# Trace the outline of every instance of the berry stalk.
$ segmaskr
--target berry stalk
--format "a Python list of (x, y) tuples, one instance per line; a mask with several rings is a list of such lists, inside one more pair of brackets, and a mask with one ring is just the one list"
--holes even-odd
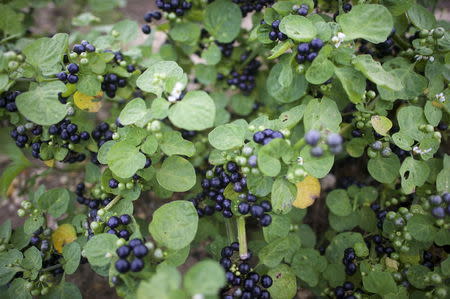
[(231, 219), (225, 219), (226, 232), (227, 232), (228, 243), (230, 244), (234, 242), (235, 242), (235, 234), (233, 226), (230, 220)]
[(244, 260), (248, 258), (248, 253), (246, 236), (245, 217), (241, 216), (240, 218), (239, 216), (237, 220), (238, 232), (239, 252), (240, 258)]
[(121, 198), (120, 195), (117, 195), (104, 209), (106, 211), (107, 211), (113, 207), (120, 199)]

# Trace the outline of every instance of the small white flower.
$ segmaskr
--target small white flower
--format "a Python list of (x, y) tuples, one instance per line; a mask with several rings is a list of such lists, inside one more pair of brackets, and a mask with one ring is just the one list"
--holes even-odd
[(430, 62), (434, 62), (435, 58), (432, 56), (430, 56), (429, 59)]
[(174, 103), (172, 102), (176, 102), (180, 97), (182, 93), (184, 86), (184, 84), (180, 82), (177, 82), (171, 92), (169, 96), (168, 97), (168, 101)]
[(205, 298), (203, 294), (196, 294), (192, 296), (192, 299), (204, 299)]
[(338, 32), (337, 35), (332, 37), (332, 41), (335, 45), (336, 49), (337, 48), (342, 44), (340, 43), (344, 42), (346, 35), (344, 33), (340, 32)]
[(302, 166), (304, 164), (304, 160), (303, 157), (299, 156), (297, 159), (297, 163)]
[(435, 96), (438, 101), (442, 103), (444, 103), (446, 101), (446, 97), (445, 97), (444, 93), (438, 93), (440, 94), (436, 94), (436, 96)]
[(429, 148), (425, 150), (421, 150), (418, 146), (414, 146), (413, 149), (412, 149), (415, 154), (426, 154), (432, 151), (432, 148)]

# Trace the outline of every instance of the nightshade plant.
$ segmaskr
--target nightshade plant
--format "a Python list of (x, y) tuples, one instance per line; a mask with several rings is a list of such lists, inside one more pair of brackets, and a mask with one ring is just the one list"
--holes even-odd
[[(153, 9), (136, 21), (119, 17), (116, 9), (126, 1), (51, 1), (79, 12), (61, 33), (54, 32), (45, 38), (34, 32), (33, 13), (48, 1), (11, 0), (0, 3), (0, 115), (2, 152), (13, 161), (1, 171), (0, 192), (7, 199), (15, 188), (21, 200), (17, 215), (24, 218), (24, 225), (13, 227), (10, 218), (0, 226), (0, 297), (82, 298), (78, 286), (66, 280), (82, 264), (104, 278), (123, 298), (294, 298), (299, 292), (322, 298), (449, 298), (450, 294), (450, 157), (448, 153), (450, 98), (450, 22), (434, 19), (435, 1), (393, 0), (326, 1), (300, 0), (157, 0)], [(178, 269), (195, 249), (205, 257), (182, 272)], [(51, 183), (52, 189), (40, 182), (70, 173), (70, 179)], [(155, 36), (164, 36), (163, 44), (152, 47)], [(47, 168), (32, 176), (28, 170)]]

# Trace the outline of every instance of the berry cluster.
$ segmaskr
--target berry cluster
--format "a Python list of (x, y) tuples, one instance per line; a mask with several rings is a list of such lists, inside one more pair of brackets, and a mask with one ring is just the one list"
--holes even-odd
[(296, 59), (297, 63), (301, 64), (305, 62), (306, 61), (312, 62), (318, 55), (318, 51), (324, 46), (324, 42), (319, 38), (314, 38), (311, 42), (307, 43), (300, 43), (297, 48), (298, 54), (296, 55)]
[[(154, 20), (159, 20), (163, 17), (162, 16), (161, 12), (157, 11), (150, 11), (144, 15), (144, 19), (147, 23), (151, 23), (153, 19)], [(149, 34), (151, 33), (151, 29), (150, 25), (146, 24), (145, 24), (143, 25), (142, 25), (141, 29), (144, 34)]]
[(248, 193), (244, 198), (245, 201), (241, 201), (238, 206), (238, 210), (240, 214), (245, 215), (249, 214), (257, 219), (261, 225), (261, 226), (265, 227), (270, 225), (272, 221), (272, 217), (267, 213), (273, 210), (270, 202), (266, 200), (261, 201), (258, 205), (256, 202), (258, 198), (252, 194)]
[(301, 16), (307, 16), (309, 10), (309, 6), (307, 4), (303, 4), (298, 8), (296, 8), (296, 13)]
[[(317, 157), (321, 157), (324, 153), (324, 148), (318, 144), (322, 140), (322, 136), (320, 132), (316, 130), (311, 130), (306, 133), (304, 138), (306, 143), (312, 146), (311, 150), (310, 152), (312, 156)], [(343, 137), (336, 133), (330, 133), (326, 138), (325, 142), (328, 146), (329, 151), (333, 154), (339, 154), (343, 149), (342, 145), (343, 141)]]
[(273, 41), (277, 41), (278, 40), (283, 41), (287, 39), (288, 38), (287, 35), (286, 35), (280, 31), (279, 30), (279, 26), (281, 22), (280, 20), (274, 20), (271, 25), (272, 29), (269, 33), (269, 39)]
[(252, 59), (245, 67), (241, 73), (235, 71), (231, 72), (232, 78), (228, 79), (227, 82), (230, 86), (235, 86), (239, 88), (244, 94), (250, 94), (256, 86), (255, 81), (255, 77), (261, 64), (258, 60)]
[(334, 290), (334, 294), (335, 294), (337, 299), (355, 299), (358, 298), (354, 295), (353, 295), (355, 288), (354, 284), (351, 282), (347, 281), (341, 286), (337, 286)]
[(125, 226), (129, 225), (131, 223), (132, 219), (130, 215), (124, 214), (119, 217), (115, 216), (111, 216), (106, 223), (106, 225), (109, 229), (108, 228), (107, 233), (116, 235), (117, 236), (126, 240), (128, 240), (131, 234), (126, 228)]
[(394, 248), (388, 245), (383, 245), (384, 242), (385, 244), (387, 240), (380, 235), (374, 235), (372, 238), (373, 243), (374, 241), (375, 246), (375, 250), (379, 256), (381, 256), (385, 254), (390, 255), (393, 253), (394, 253)]
[(184, 0), (156, 0), (156, 6), (163, 11), (169, 13), (175, 13), (176, 16), (182, 16), (188, 11), (192, 8), (192, 3), (188, 1)]
[[(109, 73), (111, 74), (105, 74), (103, 77), (103, 81), (101, 85), (102, 92), (103, 91), (105, 91), (106, 95), (111, 98), (115, 98), (118, 88), (122, 88), (126, 86), (127, 82), (125, 78), (122, 78), (113, 73)], [(132, 65), (129, 66), (133, 67)]]
[(70, 63), (67, 67), (67, 72), (69, 73), (64, 72), (61, 72), (56, 75), (59, 80), (65, 83), (67, 82), (73, 84), (77, 83), (79, 79), (77, 74), (79, 71), (79, 65), (75, 63)]
[(90, 52), (91, 53), (96, 51), (94, 50), (96, 50), (94, 46), (88, 42), (84, 40), (80, 43), (82, 44), (75, 44), (73, 47), (72, 51), (78, 54), (79, 55), (86, 52)]
[(96, 140), (99, 147), (101, 147), (104, 143), (113, 139), (113, 134), (114, 134), (110, 129), (109, 123), (103, 122), (98, 125), (95, 128), (91, 133), (94, 140)]
[[(148, 255), (149, 250), (146, 246), (141, 239), (133, 239), (128, 242), (128, 245), (123, 245), (117, 248), (116, 253), (119, 258), (115, 263), (115, 267), (118, 272), (123, 274), (129, 271), (133, 272), (137, 272), (141, 271), (144, 267), (144, 263), (143, 258)], [(126, 259), (131, 257), (131, 253), (134, 258), (130, 261)]]
[(450, 193), (444, 192), (441, 196), (437, 195), (433, 195), (429, 197), (429, 202), (432, 207), (431, 212), (431, 213), (434, 217), (438, 219), (442, 219), (445, 218), (446, 214), (450, 216)]
[(245, 17), (248, 14), (254, 11), (259, 12), (265, 7), (272, 6), (275, 2), (275, 0), (233, 0), (233, 2), (239, 5), (243, 16)]
[(227, 43), (221, 43), (217, 41), (215, 41), (215, 42), (220, 50), (221, 50), (222, 56), (227, 57), (231, 57), (234, 47), (233, 48), (234, 41)]
[(225, 299), (240, 298), (258, 298), (267, 299), (272, 297), (267, 289), (271, 287), (273, 282), (272, 278), (268, 275), (261, 275), (253, 271), (249, 263), (250, 255), (245, 259), (240, 258), (238, 253), (239, 249), (239, 243), (235, 242), (229, 246), (225, 246), (221, 251), (221, 258), (220, 263), (226, 272), (227, 285), (221, 292), (221, 298)]
[[(233, 189), (237, 192), (242, 192), (247, 183), (246, 178), (239, 173), (237, 165), (233, 162), (229, 162), (226, 166), (226, 171), (222, 166), (217, 166), (214, 170), (207, 173), (207, 178), (202, 180), (201, 184), (203, 192), (190, 200), (196, 208), (199, 216), (208, 215), (212, 215), (215, 211), (220, 212), (226, 218), (230, 218), (233, 216), (232, 207), (232, 200), (225, 198), (223, 193), (226, 186), (231, 183), (234, 184)], [(215, 203), (211, 205), (207, 205), (204, 201), (209, 199)]]
[(265, 130), (254, 133), (253, 138), (254, 142), (259, 143), (257, 144), (265, 145), (267, 144), (274, 139), (279, 138), (284, 138), (284, 135), (279, 131), (274, 130), (270, 129), (265, 129)]
[(39, 153), (40, 143), (38, 142), (32, 143), (33, 136), (37, 137), (41, 135), (43, 130), (41, 126), (35, 125), (33, 123), (31, 130), (31, 134), (28, 134), (28, 129), (27, 131), (28, 126), (21, 125), (17, 127), (10, 132), (10, 135), (13, 140), (15, 140), (16, 145), (20, 148), (24, 148), (26, 146), (31, 144), (33, 152), (36, 151), (38, 152), (33, 154), (34, 157), (39, 158)]
[(347, 275), (351, 275), (350, 276), (355, 274), (357, 269), (357, 266), (355, 262), (356, 256), (354, 249), (350, 247), (350, 248), (345, 249), (344, 253), (344, 257), (342, 261), (345, 266), (345, 271)]
[(427, 267), (428, 268), (433, 271), (434, 269), (435, 264), (433, 263), (433, 259), (435, 258), (432, 253), (428, 251), (424, 251), (422, 257), (422, 265)]
[(17, 107), (15, 101), (16, 97), (20, 94), (20, 91), (10, 91), (8, 92), (2, 93), (0, 96), (0, 108), (4, 108), (9, 112), (15, 112), (17, 111)]
[(49, 229), (44, 230), (41, 226), (39, 229), (34, 232), (33, 233), (30, 239), (30, 240), (29, 244), (38, 248), (43, 253), (47, 252), (51, 249), (51, 245), (49, 239), (49, 238), (51, 234), (51, 230)]

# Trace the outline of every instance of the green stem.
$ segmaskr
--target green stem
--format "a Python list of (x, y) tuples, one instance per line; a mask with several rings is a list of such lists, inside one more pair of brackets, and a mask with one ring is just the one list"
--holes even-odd
[(248, 257), (248, 253), (246, 235), (245, 221), (245, 217), (241, 216), (237, 219), (238, 228), (238, 232), (239, 250), (239, 254), (241, 258), (241, 259), (245, 259)]
[(344, 13), (343, 10), (343, 1), (341, 0), (337, 1), (339, 2), (339, 15), (342, 15)]
[(410, 47), (409, 43), (405, 41), (402, 37), (397, 34), (394, 34), (393, 39), (403, 50), (407, 50), (409, 47), (410, 49)]
[(62, 267), (62, 264), (55, 264), (57, 265), (50, 266), (46, 268), (40, 270), (40, 272), (46, 272), (54, 270)]
[(303, 138), (302, 138), (298, 140), (293, 147), (294, 150), (298, 150), (303, 147), (306, 143), (305, 139)]
[(121, 198), (120, 195), (118, 195), (103, 209), (106, 211), (107, 211), (113, 207), (120, 199)]
[(232, 223), (231, 223), (230, 219), (225, 219), (225, 224), (228, 241), (228, 244), (230, 244), (234, 242), (235, 240), (235, 235)]
[(339, 133), (340, 135), (344, 135), (353, 127), (351, 123), (350, 124), (346, 124), (341, 128)]
[(9, 41), (10, 40), (20, 37), (20, 35), (12, 35), (10, 36), (5, 38), (1, 40), (0, 39), (0, 44), (2, 44)]

